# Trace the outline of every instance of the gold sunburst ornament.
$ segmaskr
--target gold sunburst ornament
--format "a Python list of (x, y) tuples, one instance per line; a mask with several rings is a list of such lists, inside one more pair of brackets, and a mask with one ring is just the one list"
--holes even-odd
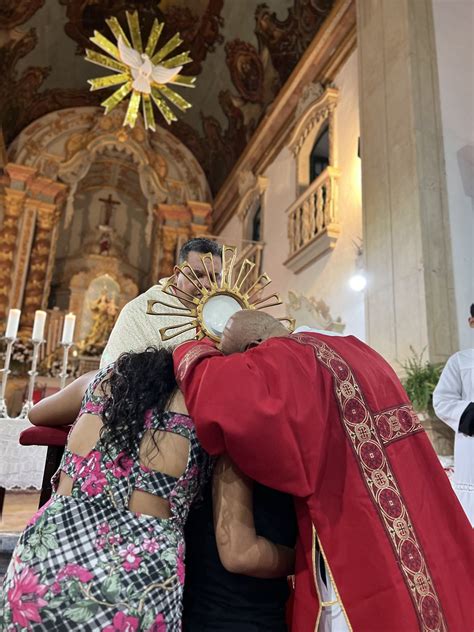
[(155, 19), (145, 47), (143, 46), (137, 11), (126, 14), (131, 43), (115, 16), (105, 21), (116, 39), (116, 45), (96, 30), (90, 41), (104, 51), (107, 55), (86, 48), (86, 60), (114, 71), (115, 74), (88, 80), (92, 91), (119, 85), (114, 93), (102, 102), (106, 114), (131, 94), (123, 125), (135, 126), (141, 102), (145, 127), (155, 130), (154, 103), (168, 124), (178, 119), (166, 101), (170, 102), (182, 111), (191, 107), (190, 103), (169, 86), (174, 85), (194, 88), (196, 77), (180, 75), (181, 68), (192, 61), (189, 55), (189, 51), (167, 58), (183, 41), (177, 32), (162, 48), (155, 52), (164, 24)]
[[(239, 269), (235, 269), (237, 254), (236, 247), (224, 245), (222, 249), (222, 271), (219, 279), (215, 272), (212, 253), (201, 255), (201, 260), (210, 286), (210, 290), (203, 286), (194, 270), (187, 262), (176, 268), (198, 291), (194, 296), (178, 288), (174, 276), (169, 279), (163, 289), (164, 293), (174, 298), (178, 297), (189, 305), (177, 306), (158, 300), (149, 300), (147, 304), (147, 315), (170, 316), (169, 311), (163, 312), (155, 311), (155, 305), (162, 305), (173, 310), (176, 317), (186, 319), (182, 323), (161, 328), (160, 334), (163, 341), (169, 340), (195, 328), (197, 340), (207, 336), (216, 341), (220, 341), (227, 321), (236, 312), (243, 309), (264, 309), (282, 304), (279, 295), (275, 293), (265, 297), (261, 296), (264, 290), (272, 281), (266, 273), (261, 274), (248, 289), (243, 289), (256, 263), (245, 258)], [(290, 329), (294, 330), (294, 319), (283, 318), (290, 323)]]

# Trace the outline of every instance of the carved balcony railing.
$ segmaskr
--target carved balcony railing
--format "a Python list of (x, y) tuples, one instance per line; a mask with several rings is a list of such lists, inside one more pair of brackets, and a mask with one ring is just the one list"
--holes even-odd
[(328, 166), (310, 185), (298, 199), (287, 209), (288, 221), (289, 256), (284, 264), (294, 272), (299, 272), (325, 253), (334, 248), (340, 231), (337, 214), (337, 181), (341, 172), (335, 167)]

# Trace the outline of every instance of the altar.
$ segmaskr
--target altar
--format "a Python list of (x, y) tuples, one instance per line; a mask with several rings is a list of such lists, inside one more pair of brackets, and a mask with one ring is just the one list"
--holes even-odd
[(46, 446), (22, 446), (19, 442), (20, 433), (33, 425), (26, 419), (0, 418), (0, 488), (7, 490), (19, 489), (24, 490), (32, 488), (41, 490), (47, 450)]

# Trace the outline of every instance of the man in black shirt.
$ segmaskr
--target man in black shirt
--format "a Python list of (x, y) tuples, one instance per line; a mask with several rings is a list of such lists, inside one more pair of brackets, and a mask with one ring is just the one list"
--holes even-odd
[[(215, 538), (212, 499), (212, 480), (203, 491), (203, 499), (192, 508), (185, 528), (186, 542), (186, 576), (184, 594), (183, 632), (286, 632), (285, 607), (289, 594), (287, 578), (263, 579), (228, 572), (221, 563)], [(292, 497), (255, 483), (253, 487), (253, 510), (256, 534), (278, 544), (294, 548), (297, 534), (296, 520)]]

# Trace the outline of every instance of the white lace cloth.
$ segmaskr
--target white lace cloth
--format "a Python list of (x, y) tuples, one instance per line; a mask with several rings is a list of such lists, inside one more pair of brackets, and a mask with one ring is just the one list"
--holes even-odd
[(32, 487), (39, 490), (41, 486), (47, 450), (46, 446), (20, 446), (19, 441), (20, 432), (32, 426), (28, 420), (18, 420), (6, 418), (0, 418), (0, 487), (7, 489), (27, 489)]

